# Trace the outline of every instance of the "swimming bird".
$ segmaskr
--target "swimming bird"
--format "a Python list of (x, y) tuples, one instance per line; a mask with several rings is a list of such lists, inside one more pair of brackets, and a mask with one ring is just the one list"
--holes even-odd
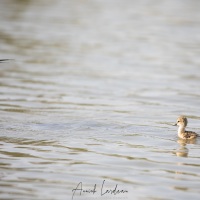
[(197, 137), (198, 136), (197, 133), (190, 131), (186, 131), (185, 129), (187, 125), (188, 121), (186, 117), (184, 116), (180, 116), (179, 118), (178, 116), (177, 122), (173, 125), (175, 126), (179, 126), (178, 131), (178, 137), (180, 137), (182, 139), (193, 139)]

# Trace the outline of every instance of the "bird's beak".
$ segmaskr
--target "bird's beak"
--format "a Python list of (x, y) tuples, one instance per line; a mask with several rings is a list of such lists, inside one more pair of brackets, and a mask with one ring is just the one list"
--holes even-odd
[(177, 123), (176, 123), (174, 124), (173, 125), (173, 126), (177, 126)]

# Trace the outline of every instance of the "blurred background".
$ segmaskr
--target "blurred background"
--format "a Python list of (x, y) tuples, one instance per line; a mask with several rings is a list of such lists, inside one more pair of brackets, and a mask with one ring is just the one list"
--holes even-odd
[[(97, 190), (104, 179), (114, 187), (117, 183), (120, 188), (127, 189), (129, 193), (109, 198), (140, 199), (198, 199), (200, 191), (199, 186), (200, 175), (199, 170), (199, 141), (187, 142), (178, 140), (176, 127), (171, 126), (180, 114), (187, 115), (190, 129), (200, 133), (200, 115), (199, 111), (200, 99), (200, 2), (196, 0), (143, 0), (139, 1), (131, 0), (42, 0), (38, 1), (28, 0), (0, 0), (0, 59), (14, 59), (9, 61), (0, 63), (0, 143), (0, 199), (70, 199), (72, 195), (72, 190), (82, 180), (84, 187), (90, 188), (97, 183)], [(76, 195), (76, 199), (101, 198), (98, 194), (86, 194), (81, 196)]]

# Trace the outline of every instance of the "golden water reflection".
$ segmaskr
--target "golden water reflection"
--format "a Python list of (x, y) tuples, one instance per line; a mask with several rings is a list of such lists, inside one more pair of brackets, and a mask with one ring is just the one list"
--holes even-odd
[(186, 144), (196, 144), (196, 138), (189, 140), (178, 139), (177, 142), (180, 146), (179, 147), (176, 151), (176, 155), (179, 157), (188, 157), (189, 150), (186, 146), (188, 145)]

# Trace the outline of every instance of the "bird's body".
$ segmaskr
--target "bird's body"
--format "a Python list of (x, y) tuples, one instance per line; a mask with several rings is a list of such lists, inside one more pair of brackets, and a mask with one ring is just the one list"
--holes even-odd
[(197, 133), (190, 131), (186, 131), (185, 129), (187, 125), (188, 122), (186, 117), (182, 116), (180, 116), (179, 118), (178, 116), (177, 123), (174, 125), (179, 126), (178, 131), (178, 137), (180, 137), (182, 139), (193, 139), (197, 137), (198, 136)]

